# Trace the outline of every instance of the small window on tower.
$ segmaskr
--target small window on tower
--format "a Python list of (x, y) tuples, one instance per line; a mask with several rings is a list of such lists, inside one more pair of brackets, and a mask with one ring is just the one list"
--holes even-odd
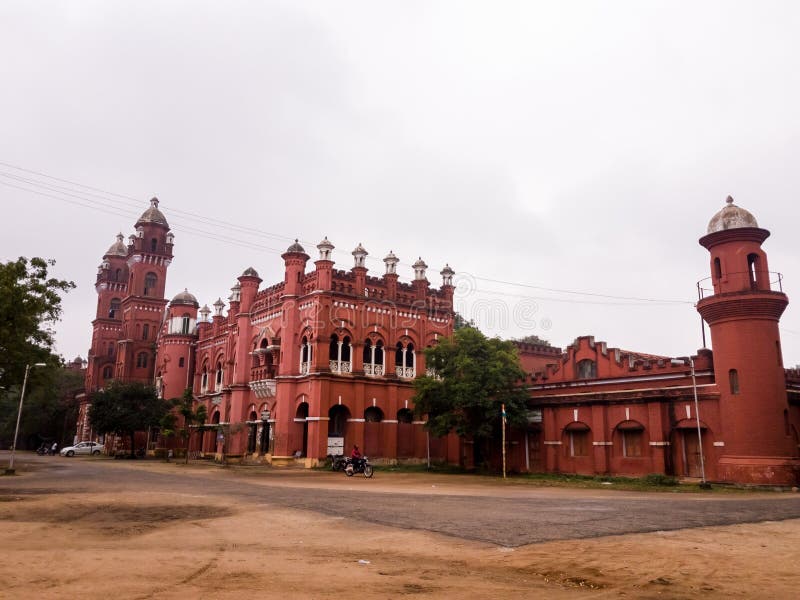
[(110, 379), (112, 376), (112, 368), (110, 365), (103, 368), (103, 379)]
[(158, 245), (158, 241), (156, 238), (152, 238), (151, 241), (150, 248), (151, 252), (156, 252), (157, 250)]
[(184, 334), (189, 334), (190, 324), (190, 318), (188, 314), (182, 316), (181, 327), (181, 333)]
[(147, 366), (148, 360), (148, 356), (146, 352), (142, 352), (137, 355), (137, 359), (136, 364), (137, 368), (146, 368)]
[(110, 305), (109, 314), (109, 318), (113, 319), (115, 318), (119, 318), (119, 314), (121, 303), (120, 298), (112, 298)]
[(145, 324), (143, 325), (142, 334), (142, 338), (143, 340), (147, 340), (149, 336), (149, 324)]
[(156, 274), (151, 272), (145, 276), (144, 287), (144, 296), (148, 296), (152, 295), (155, 291), (157, 280)]
[(721, 279), (722, 277), (721, 262), (719, 258), (717, 257), (718, 258), (714, 258), (714, 274), (716, 279)]
[(179, 368), (183, 368), (185, 365), (185, 359), (184, 357), (180, 357), (179, 359), (179, 363), (178, 364)]
[(737, 369), (730, 369), (729, 373), (730, 393), (735, 395), (740, 393), (738, 373)]

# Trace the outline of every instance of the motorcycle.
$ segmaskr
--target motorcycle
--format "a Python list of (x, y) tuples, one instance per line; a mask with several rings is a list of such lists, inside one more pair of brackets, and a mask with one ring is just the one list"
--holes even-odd
[(329, 455), (331, 462), (331, 469), (334, 471), (344, 471), (347, 463), (347, 458), (342, 455)]
[(362, 473), (367, 478), (371, 478), (373, 475), (373, 468), (369, 463), (368, 458), (365, 456), (358, 459), (347, 458), (344, 470), (346, 475), (350, 477), (357, 473)]
[(36, 453), (41, 456), (48, 455), (49, 453), (49, 447), (43, 444), (41, 446), (37, 448)]

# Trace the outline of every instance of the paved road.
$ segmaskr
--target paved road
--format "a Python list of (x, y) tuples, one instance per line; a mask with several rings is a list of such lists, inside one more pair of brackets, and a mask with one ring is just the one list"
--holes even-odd
[[(341, 474), (313, 472), (287, 473), (269, 469), (223, 470), (213, 467), (186, 468), (153, 463), (23, 455), (20, 466), (32, 469), (20, 477), (0, 477), (0, 495), (52, 494), (113, 491), (142, 491), (182, 494), (200, 494), (246, 506), (268, 505), (312, 511), (401, 528), (432, 531), (459, 538), (512, 547), (539, 542), (696, 527), (800, 518), (800, 494), (783, 493), (719, 495), (713, 494), (635, 493), (494, 485), (472, 478), (378, 473), (373, 481), (357, 477), (349, 481)], [(0, 465), (5, 464), (6, 453), (0, 453)]]

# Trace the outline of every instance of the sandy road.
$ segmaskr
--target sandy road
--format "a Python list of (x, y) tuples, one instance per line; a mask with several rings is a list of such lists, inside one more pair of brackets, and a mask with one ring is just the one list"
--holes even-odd
[(795, 597), (800, 559), (800, 520), (800, 499), (797, 494), (698, 495), (629, 493), (506, 485), (484, 478), (377, 473), (373, 480), (319, 472), (241, 469), (23, 455), (19, 477), (0, 478), (0, 582), (1, 597), (103, 597), (109, 593), (121, 598), (239, 597), (250, 590), (260, 597), (343, 597), (388, 598), (414, 594), (435, 597), (618, 597), (621, 593), (629, 597)]

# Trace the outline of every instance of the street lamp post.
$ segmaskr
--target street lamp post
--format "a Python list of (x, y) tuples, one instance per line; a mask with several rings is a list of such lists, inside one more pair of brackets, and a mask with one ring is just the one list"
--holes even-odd
[(17, 445), (18, 435), (25, 393), (29, 372), (32, 367), (43, 367), (47, 365), (44, 363), (36, 363), (32, 365), (26, 364), (25, 373), (20, 398), (17, 418), (14, 437), (10, 459), (8, 468), (4, 471), (6, 475), (13, 475), (15, 472), (14, 466), (15, 454)]

